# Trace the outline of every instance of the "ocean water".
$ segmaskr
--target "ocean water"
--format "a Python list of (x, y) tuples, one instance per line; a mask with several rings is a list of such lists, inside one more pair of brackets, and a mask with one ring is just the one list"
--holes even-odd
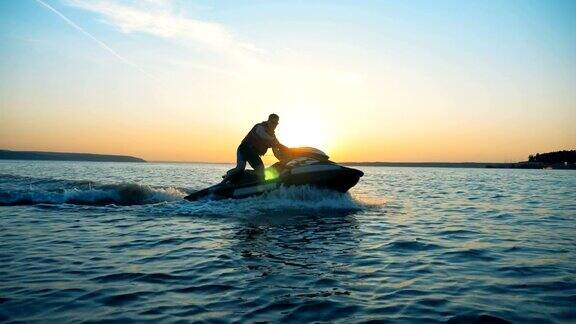
[(502, 320), (519, 323), (576, 323), (576, 175), (575, 171), (364, 167), (365, 176), (347, 195), (307, 188), (286, 188), (266, 196), (239, 200), (187, 202), (181, 198), (188, 192), (216, 183), (229, 166), (201, 164), (0, 161), (0, 321), (51, 322), (105, 321), (170, 322), (345, 322), (472, 322), (476, 320)]

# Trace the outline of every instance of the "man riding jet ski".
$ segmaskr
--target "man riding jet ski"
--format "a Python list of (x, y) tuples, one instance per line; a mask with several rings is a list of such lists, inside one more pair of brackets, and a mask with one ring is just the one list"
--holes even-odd
[(264, 165), (260, 157), (265, 154), (268, 148), (272, 148), (275, 156), (280, 160), (281, 151), (286, 151), (288, 148), (280, 143), (275, 136), (275, 130), (279, 123), (279, 116), (275, 114), (270, 114), (267, 121), (256, 124), (252, 128), (242, 141), (237, 150), (237, 158), (236, 167), (228, 171), (224, 178), (223, 182), (227, 182), (231, 178), (238, 174), (243, 172), (246, 166), (247, 161), (262, 181), (265, 177), (264, 170)]
[(188, 195), (185, 199), (192, 201), (206, 198), (211, 199), (244, 198), (261, 194), (275, 190), (283, 186), (307, 185), (313, 187), (333, 190), (344, 193), (356, 184), (363, 175), (362, 171), (342, 166), (330, 161), (328, 156), (323, 152), (317, 149), (309, 147), (288, 149), (280, 161), (264, 170), (265, 177), (263, 181), (257, 171), (247, 170), (228, 176), (226, 181)]
[[(271, 114), (266, 122), (256, 124), (246, 136), (238, 148), (237, 153), (237, 163), (236, 167), (228, 171), (221, 183), (191, 194), (184, 198), (191, 201), (206, 198), (218, 199), (235, 198), (243, 198), (260, 194), (274, 190), (282, 186), (307, 185), (315, 187), (329, 189), (341, 192), (346, 192), (358, 182), (364, 172), (358, 170), (341, 166), (331, 161), (325, 153), (317, 149), (308, 147), (296, 148), (289, 148), (279, 143), (275, 136), (274, 131), (278, 123), (279, 117), (275, 114)], [(265, 170), (260, 157), (271, 147), (279, 161)], [(250, 163), (254, 170), (245, 170), (246, 162)]]

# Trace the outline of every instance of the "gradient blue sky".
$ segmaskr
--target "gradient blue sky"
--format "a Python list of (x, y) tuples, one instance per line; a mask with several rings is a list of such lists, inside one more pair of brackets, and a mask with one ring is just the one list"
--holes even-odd
[(576, 148), (576, 1), (172, 1), (0, 0), (0, 148), (130, 154), (153, 160), (233, 161), (235, 147), (250, 127), (271, 112), (280, 113), (279, 138), (290, 145), (315, 145), (328, 151), (336, 160), (379, 161), (512, 161), (525, 159), (529, 153)]

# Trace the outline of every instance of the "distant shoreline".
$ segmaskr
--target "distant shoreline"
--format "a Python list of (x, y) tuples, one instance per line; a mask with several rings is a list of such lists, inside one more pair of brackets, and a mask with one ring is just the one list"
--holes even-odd
[[(465, 168), (508, 169), (576, 169), (572, 164), (567, 166), (558, 164), (552, 165), (539, 163), (521, 162), (510, 163), (502, 162), (418, 162), (340, 162), (334, 161), (337, 163), (344, 166), (359, 167), (357, 166), (384, 167), (401, 167), (446, 168)], [(151, 163), (163, 163), (186, 164), (202, 164), (225, 165), (234, 165), (234, 162), (218, 162), (196, 161), (162, 161), (157, 160), (153, 161), (147, 161)]]
[(26, 160), (49, 161), (79, 161), (102, 162), (137, 162), (142, 163), (147, 162), (143, 159), (136, 157), (121, 155), (94, 154), (90, 153), (75, 153), (55, 152), (33, 151), (22, 151), (0, 150), (0, 160)]
[(390, 167), (435, 167), (458, 168), (485, 168), (489, 165), (504, 165), (509, 163), (493, 163), (471, 162), (342, 162), (341, 165), (350, 166), (367, 166)]
[[(131, 156), (87, 153), (51, 152), (39, 151), (24, 151), (0, 150), (0, 160), (57, 161), (77, 161), (100, 162), (131, 162), (144, 163), (148, 162), (157, 163), (181, 163), (214, 164), (220, 165), (229, 164), (235, 164), (232, 162), (217, 162), (195, 161), (147, 161), (141, 158)], [(575, 164), (564, 164), (558, 163), (554, 164), (538, 162), (530, 162), (525, 162), (506, 163), (502, 162), (336, 162), (342, 165), (347, 166), (396, 167), (418, 167), (441, 168), (481, 168), (504, 169), (576, 169)]]
[(343, 162), (342, 165), (349, 166), (367, 166), (390, 167), (424, 167), (447, 168), (478, 168), (501, 169), (576, 169), (575, 165), (571, 164), (563, 164), (561, 163), (551, 164), (536, 162), (524, 162), (506, 163), (498, 162), (494, 163), (484, 162)]
[[(484, 168), (490, 165), (507, 165), (510, 163), (494, 163), (472, 162), (343, 162), (333, 161), (336, 163), (346, 166), (368, 166), (401, 167), (449, 167), (472, 168)], [(188, 163), (199, 164), (205, 164), (226, 165), (235, 164), (235, 162), (220, 162), (198, 161), (177, 161), (151, 160), (150, 163), (167, 163), (184, 164)]]

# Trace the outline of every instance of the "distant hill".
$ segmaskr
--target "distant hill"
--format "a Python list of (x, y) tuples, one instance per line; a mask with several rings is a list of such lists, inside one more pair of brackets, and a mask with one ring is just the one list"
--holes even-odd
[(22, 151), (0, 150), (0, 160), (38, 160), (61, 161), (81, 161), (104, 162), (147, 162), (140, 158), (130, 156), (114, 155), (93, 154), (87, 153), (71, 153), (51, 152), (29, 151)]
[(538, 153), (534, 155), (530, 155), (527, 161), (510, 164), (509, 168), (534, 169), (576, 169), (576, 150), (562, 150), (564, 151), (559, 151), (544, 153)]
[(558, 151), (546, 153), (538, 153), (534, 155), (529, 156), (528, 162), (537, 162), (551, 164), (576, 164), (576, 150), (564, 150), (562, 151)]
[[(565, 151), (560, 151), (544, 153), (538, 153), (534, 155), (529, 155), (528, 160), (522, 162), (512, 163), (504, 166), (504, 168), (523, 169), (565, 169), (572, 170), (576, 169), (576, 150), (563, 150)], [(503, 166), (489, 165), (490, 168), (500, 168)]]

